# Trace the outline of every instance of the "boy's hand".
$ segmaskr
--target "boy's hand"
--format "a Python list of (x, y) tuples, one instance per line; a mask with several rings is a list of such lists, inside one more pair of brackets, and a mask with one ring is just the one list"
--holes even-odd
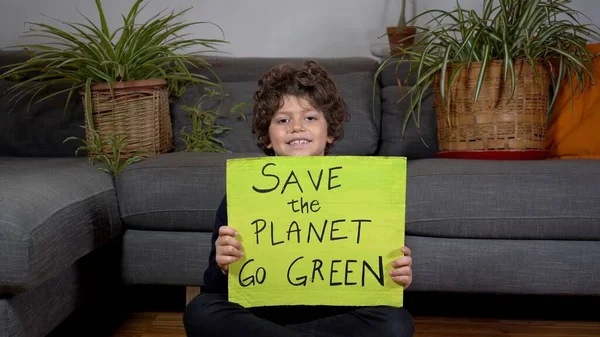
[(392, 278), (396, 283), (403, 285), (405, 289), (409, 287), (412, 282), (412, 265), (411, 250), (405, 246), (401, 249), (405, 256), (402, 257), (392, 262), (393, 269), (389, 272)]
[(233, 263), (243, 256), (242, 247), (241, 243), (233, 237), (237, 236), (237, 232), (232, 228), (228, 226), (223, 226), (219, 228), (219, 236), (215, 242), (216, 250), (216, 261), (225, 276), (227, 274), (229, 265)]

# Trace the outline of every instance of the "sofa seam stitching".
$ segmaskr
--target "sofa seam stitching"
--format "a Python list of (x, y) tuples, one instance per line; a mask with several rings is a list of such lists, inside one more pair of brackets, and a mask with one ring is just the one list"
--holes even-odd
[(126, 215), (122, 215), (123, 219), (124, 218), (132, 216), (136, 216), (148, 214), (162, 213), (173, 212), (215, 212), (218, 210), (216, 209), (212, 210), (156, 210), (143, 212), (139, 212), (133, 213)]

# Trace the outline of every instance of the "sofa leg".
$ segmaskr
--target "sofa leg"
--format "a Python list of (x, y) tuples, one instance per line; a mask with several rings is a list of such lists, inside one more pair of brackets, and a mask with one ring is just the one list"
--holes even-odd
[(186, 286), (186, 305), (195, 297), (200, 294), (200, 287), (198, 286)]

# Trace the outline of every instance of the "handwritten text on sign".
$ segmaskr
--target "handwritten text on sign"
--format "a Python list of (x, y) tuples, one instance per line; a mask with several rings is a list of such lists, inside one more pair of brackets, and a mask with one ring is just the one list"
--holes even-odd
[(403, 289), (389, 277), (392, 261), (402, 256), (400, 249), (404, 244), (405, 212), (406, 159), (398, 157), (279, 157), (236, 159), (227, 161), (228, 224), (239, 232), (237, 239), (243, 244), (244, 257), (229, 267), (229, 300), (246, 307), (280, 305), (341, 305), (348, 306), (381, 305), (403, 306)]

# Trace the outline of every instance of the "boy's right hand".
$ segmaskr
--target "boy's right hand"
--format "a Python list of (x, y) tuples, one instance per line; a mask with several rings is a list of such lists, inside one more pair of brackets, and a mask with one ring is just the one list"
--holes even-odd
[(216, 261), (225, 276), (227, 275), (229, 266), (243, 256), (242, 247), (241, 243), (233, 237), (237, 236), (237, 232), (232, 228), (228, 226), (223, 226), (219, 228), (219, 236), (215, 242), (216, 250)]

